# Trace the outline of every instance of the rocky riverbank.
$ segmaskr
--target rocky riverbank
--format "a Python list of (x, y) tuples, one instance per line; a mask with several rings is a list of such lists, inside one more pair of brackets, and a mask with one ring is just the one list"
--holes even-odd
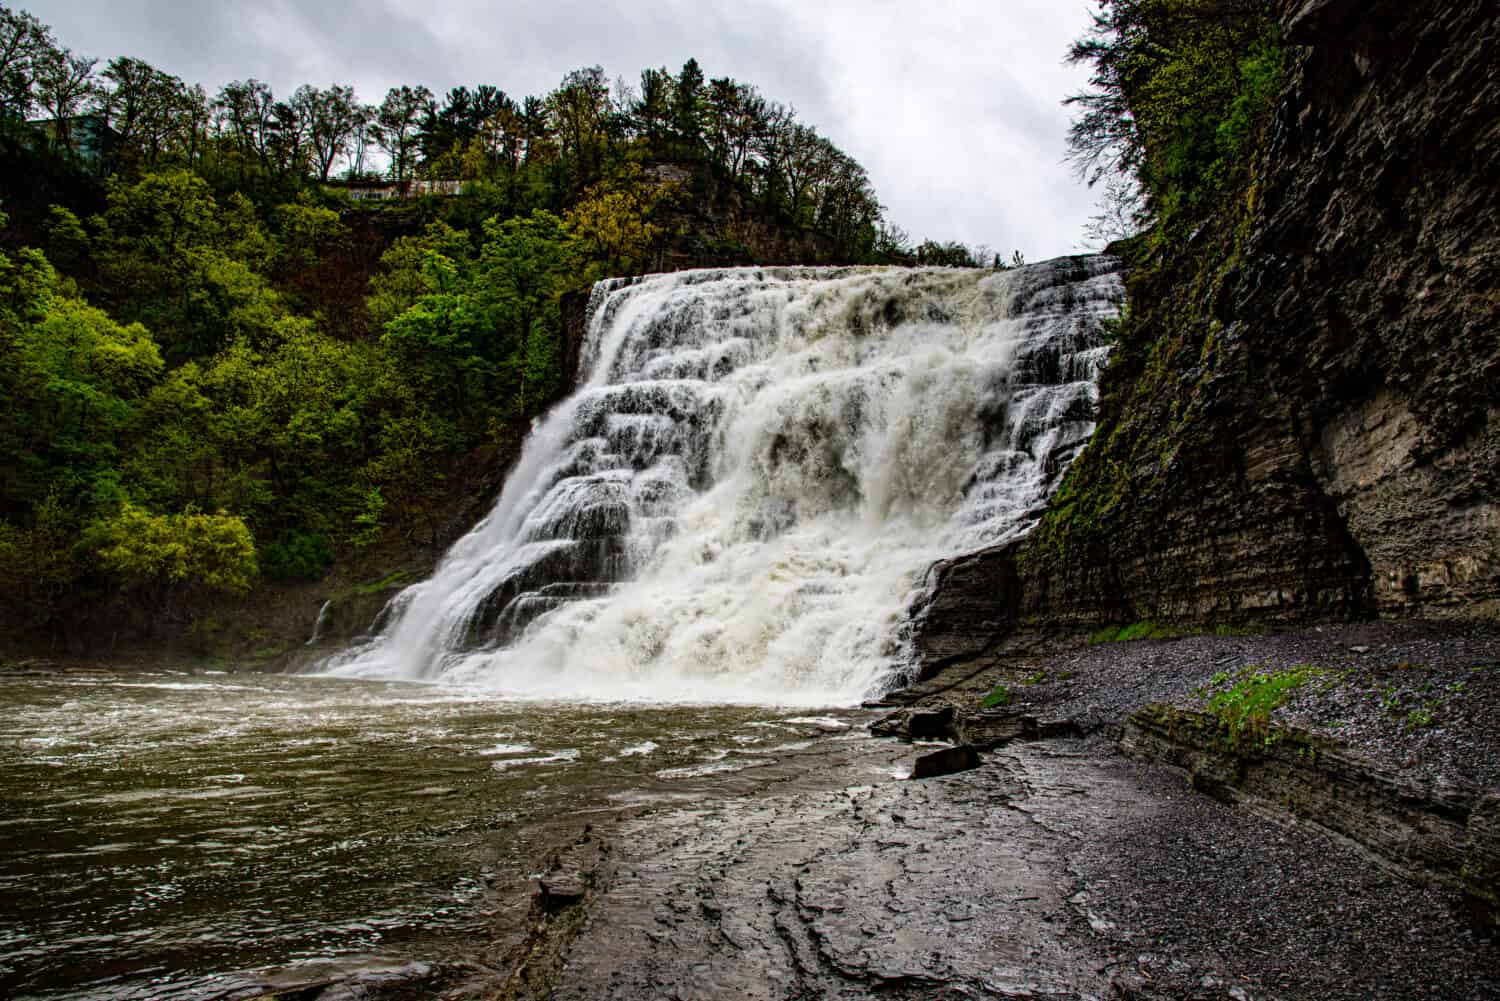
[[(913, 762), (946, 742), (893, 740), (831, 727), (823, 739), (753, 775), (706, 776), (688, 795), (624, 802), (600, 812), (538, 871), (527, 926), (506, 937), (505, 959), (440, 996), (575, 999), (748, 998), (1008, 998), (1245, 1001), (1500, 998), (1500, 946), (1471, 886), (1422, 870), (1420, 851), (1396, 858), (1264, 795), (1230, 795), (1193, 780), (1192, 770), (1142, 739), (1142, 707), (1219, 719), (1215, 697), (1260, 676), (1302, 676), (1254, 734), (1293, 733), (1337, 754), (1344, 767), (1386, 777), (1414, 796), (1480, 796), (1495, 789), (1500, 633), (1493, 627), (1449, 623), (1327, 627), (1268, 636), (1201, 637), (1110, 643), (953, 669), (900, 697), (985, 749), (977, 767), (930, 779), (910, 779)], [(439, 996), (430, 981), (367, 996)], [(889, 714), (871, 712), (876, 728), (890, 730)]]

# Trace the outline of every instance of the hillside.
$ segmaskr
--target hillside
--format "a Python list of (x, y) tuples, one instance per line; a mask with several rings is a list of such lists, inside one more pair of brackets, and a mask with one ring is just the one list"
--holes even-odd
[(887, 226), (863, 168), (789, 108), (739, 80), (707, 77), (695, 61), (613, 86), (598, 66), (572, 71), (547, 95), (515, 98), (488, 84), (435, 95), (422, 86), (393, 87), (378, 104), (364, 104), (349, 86), (303, 86), (286, 96), (251, 78), (209, 91), (132, 57), (99, 62), (73, 53), (32, 15), (0, 5), (6, 91), (0, 98), (0, 396), (0, 621), (12, 650), (95, 655), (130, 648), (270, 659), (306, 638), (329, 597), (334, 631), (362, 630), (391, 589), (424, 572), (493, 499), (528, 427), (571, 386), (581, 334), (576, 311), (597, 278), (712, 265), (907, 261), (919, 254), (971, 262), (964, 248), (932, 244), (914, 249)]

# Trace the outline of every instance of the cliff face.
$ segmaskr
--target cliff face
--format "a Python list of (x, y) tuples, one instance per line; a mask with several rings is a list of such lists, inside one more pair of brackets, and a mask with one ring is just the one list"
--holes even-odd
[(934, 567), (938, 587), (919, 621), (920, 644), (930, 662), (951, 657), (1018, 626), (1058, 628), (1150, 618), (1206, 625), (1372, 615), (1500, 615), (1500, 62), (1500, 15), (1490, 3), (1310, 0), (1290, 8), (1284, 18), (1294, 62), (1250, 184), (1185, 246), (1141, 269), (1129, 288), (1138, 334), (1120, 346), (1103, 380), (1099, 429), (1037, 532), (1021, 545), (965, 557)]

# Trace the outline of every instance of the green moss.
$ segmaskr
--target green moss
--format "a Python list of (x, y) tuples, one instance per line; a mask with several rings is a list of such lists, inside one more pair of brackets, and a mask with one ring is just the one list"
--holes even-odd
[(981, 701), (980, 707), (985, 709), (1001, 707), (1010, 704), (1012, 700), (1012, 694), (1006, 685), (1000, 684)]
[(401, 570), (392, 572), (380, 579), (366, 583), (353, 585), (343, 589), (329, 598), (336, 603), (352, 598), (363, 597), (384, 592), (395, 588), (407, 586), (418, 579), (411, 571)]
[(1180, 630), (1148, 620), (1127, 625), (1117, 626), (1107, 626), (1089, 635), (1088, 642), (1093, 645), (1115, 642), (1126, 642), (1145, 639), (1161, 640), (1179, 638), (1186, 634)]

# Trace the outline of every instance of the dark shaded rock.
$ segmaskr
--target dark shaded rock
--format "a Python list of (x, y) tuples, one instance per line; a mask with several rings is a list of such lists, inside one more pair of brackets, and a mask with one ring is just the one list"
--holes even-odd
[(977, 751), (971, 746), (962, 745), (930, 752), (919, 757), (914, 761), (911, 779), (919, 779), (937, 777), (977, 768), (981, 762)]
[(577, 903), (582, 900), (586, 892), (585, 874), (571, 870), (559, 870), (547, 874), (539, 880), (536, 894), (537, 902), (546, 909), (554, 910)]
[(875, 736), (915, 740), (949, 740), (981, 750), (990, 750), (1017, 740), (1044, 740), (1083, 735), (1084, 729), (1076, 720), (1064, 718), (1043, 719), (1032, 713), (1005, 709), (972, 711), (958, 710), (949, 705), (936, 709), (902, 709), (871, 723), (870, 730)]
[(956, 728), (958, 741), (986, 751), (1017, 740), (1032, 741), (1081, 736), (1084, 730), (1075, 719), (1042, 719), (1030, 712), (1003, 711), (983, 711), (962, 714)]
[(948, 740), (954, 736), (955, 709), (951, 706), (944, 706), (935, 709), (923, 708), (900, 709), (871, 723), (869, 729), (876, 736), (915, 740)]
[(1359, 11), (1362, 5), (1360, 0), (1307, 0), (1299, 5), (1287, 21), (1286, 38), (1289, 43), (1300, 45), (1313, 45), (1334, 40), (1347, 31), (1352, 16)]
[(980, 711), (964, 714), (957, 728), (957, 739), (962, 743), (984, 750), (990, 750), (1015, 740), (1030, 739), (1035, 735), (1035, 717), (1017, 711)]
[(906, 709), (900, 709), (885, 716), (871, 723), (869, 727), (872, 734), (879, 737), (896, 738), (910, 738), (909, 719), (912, 710)]
[(921, 671), (918, 680), (928, 678), (946, 665), (966, 659), (988, 648), (1012, 626), (1020, 607), (1020, 584), (1015, 559), (1018, 542), (936, 562), (928, 573), (932, 583), (922, 606), (913, 610)]
[(1476, 903), (1481, 919), (1492, 925), (1500, 926), (1500, 793), (1493, 792), (1484, 797), (1469, 816), (1467, 831), (1469, 837), (1467, 861), (1462, 871), (1465, 890)]
[(579, 841), (555, 854), (547, 870), (538, 880), (533, 902), (535, 908), (546, 914), (553, 914), (583, 902), (596, 876), (604, 846), (589, 834), (585, 834)]
[(921, 709), (911, 711), (907, 721), (908, 735), (914, 739), (948, 739), (953, 736), (955, 712), (953, 707), (946, 706), (937, 709), (929, 710)]

